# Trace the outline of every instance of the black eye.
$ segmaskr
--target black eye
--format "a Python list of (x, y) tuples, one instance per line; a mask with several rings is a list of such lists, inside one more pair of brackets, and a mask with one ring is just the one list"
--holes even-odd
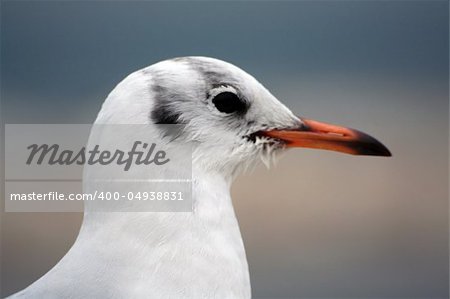
[(241, 100), (237, 95), (231, 92), (222, 92), (215, 96), (212, 101), (216, 108), (221, 112), (229, 114), (232, 113), (236, 112), (240, 112), (241, 113), (246, 111), (247, 107), (246, 103)]

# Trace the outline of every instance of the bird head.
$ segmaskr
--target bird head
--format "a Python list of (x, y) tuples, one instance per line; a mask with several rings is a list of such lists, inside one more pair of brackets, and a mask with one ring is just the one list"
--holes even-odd
[(220, 60), (203, 57), (184, 57), (163, 61), (155, 64), (134, 73), (117, 86), (107, 99), (96, 122), (112, 121), (116, 123), (134, 123), (153, 124), (163, 130), (162, 124), (183, 125), (183, 131), (172, 142), (182, 144), (189, 144), (193, 146), (193, 158), (198, 166), (233, 174), (261, 159), (267, 165), (280, 153), (289, 148), (298, 147), (312, 148), (335, 151), (357, 155), (390, 156), (389, 150), (374, 138), (357, 130), (311, 120), (296, 116), (253, 77), (236, 66)]

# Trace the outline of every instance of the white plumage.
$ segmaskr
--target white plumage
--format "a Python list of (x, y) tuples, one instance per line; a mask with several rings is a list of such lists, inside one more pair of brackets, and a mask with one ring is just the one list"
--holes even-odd
[[(251, 76), (235, 66), (219, 60), (201, 57), (187, 57), (163, 61), (131, 74), (114, 89), (105, 101), (95, 123), (122, 124), (151, 124), (168, 122), (185, 124), (186, 128), (183, 139), (193, 145), (193, 211), (185, 213), (93, 213), (87, 208), (80, 233), (74, 245), (62, 260), (40, 279), (11, 298), (148, 298), (235, 299), (251, 297), (249, 273), (244, 247), (230, 196), (230, 185), (239, 172), (262, 158), (267, 163), (291, 141), (280, 136), (266, 136), (263, 132), (290, 132), (294, 130), (312, 132), (311, 127), (297, 117)], [(222, 111), (236, 107), (219, 107), (214, 101), (216, 96), (226, 92), (236, 95), (246, 105), (230, 113)], [(329, 132), (315, 132), (319, 135)]]

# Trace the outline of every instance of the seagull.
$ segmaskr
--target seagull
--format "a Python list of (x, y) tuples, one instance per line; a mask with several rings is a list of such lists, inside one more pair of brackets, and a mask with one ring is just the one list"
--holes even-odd
[(389, 150), (373, 137), (356, 130), (296, 116), (252, 76), (232, 64), (213, 58), (192, 56), (165, 60), (132, 73), (116, 86), (104, 102), (95, 123), (104, 124), (145, 124), (157, 131), (161, 124), (184, 124), (184, 140), (192, 145), (192, 191), (193, 203), (191, 212), (98, 213), (85, 211), (80, 233), (71, 249), (49, 272), (29, 286), (8, 298), (144, 298), (241, 299), (252, 298), (249, 271), (243, 242), (230, 195), (230, 187), (234, 179), (246, 168), (259, 162), (269, 163), (288, 148), (310, 148), (335, 151), (354, 155), (391, 156)]

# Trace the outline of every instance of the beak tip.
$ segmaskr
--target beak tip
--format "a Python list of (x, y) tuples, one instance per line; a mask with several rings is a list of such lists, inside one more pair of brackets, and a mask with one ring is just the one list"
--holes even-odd
[(359, 155), (373, 156), (390, 157), (392, 156), (392, 154), (387, 147), (385, 147), (382, 143), (378, 142), (377, 143), (362, 147), (356, 154)]

